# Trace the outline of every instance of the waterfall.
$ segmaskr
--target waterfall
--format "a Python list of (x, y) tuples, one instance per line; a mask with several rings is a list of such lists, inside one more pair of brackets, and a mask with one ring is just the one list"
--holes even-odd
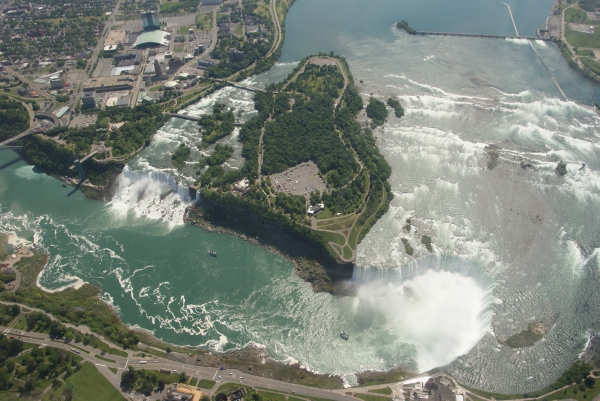
[(185, 209), (191, 204), (199, 201), (199, 193), (194, 189), (177, 182), (170, 174), (156, 170), (139, 170), (133, 171), (126, 165), (116, 184), (117, 188), (114, 196), (109, 205), (115, 216), (122, 221), (132, 214), (136, 218), (143, 217), (147, 219), (168, 222), (170, 227), (182, 225)]
[(495, 282), (484, 270), (469, 260), (449, 255), (428, 255), (403, 266), (389, 269), (356, 266), (352, 279), (357, 288), (357, 297), (360, 308), (373, 315), (383, 315), (388, 323), (390, 330), (400, 335), (403, 341), (414, 345), (417, 353), (416, 361), (420, 371), (447, 364), (470, 350), (482, 337), (491, 332)]

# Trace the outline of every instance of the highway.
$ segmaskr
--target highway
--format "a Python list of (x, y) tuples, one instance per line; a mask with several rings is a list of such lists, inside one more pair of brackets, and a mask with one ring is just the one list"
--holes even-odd
[[(164, 369), (174, 371), (178, 373), (185, 372), (189, 377), (217, 381), (215, 387), (207, 392), (211, 395), (223, 383), (241, 383), (245, 385), (265, 388), (276, 391), (299, 394), (299, 396), (314, 397), (340, 401), (351, 399), (358, 400), (358, 399), (344, 394), (344, 390), (327, 390), (279, 381), (249, 374), (235, 369), (220, 370), (215, 367), (199, 366), (175, 361), (146, 354), (146, 358), (132, 356), (144, 352), (139, 350), (124, 350), (129, 355), (125, 357), (105, 353), (102, 357), (116, 361), (112, 363), (95, 357), (101, 353), (98, 349), (78, 343), (53, 340), (46, 334), (28, 332), (0, 326), (0, 332), (8, 336), (12, 336), (25, 342), (45, 346), (51, 346), (71, 352), (75, 350), (83, 360), (94, 364), (102, 375), (127, 398), (131, 398), (131, 394), (122, 391), (120, 387), (120, 375), (129, 365), (137, 369), (146, 369), (157, 370)], [(113, 374), (108, 368), (118, 368), (117, 375)], [(140, 364), (142, 360), (148, 363)]]

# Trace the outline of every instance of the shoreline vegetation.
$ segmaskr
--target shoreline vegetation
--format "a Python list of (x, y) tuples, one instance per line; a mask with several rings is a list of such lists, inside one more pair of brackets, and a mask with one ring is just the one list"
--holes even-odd
[(407, 21), (403, 20), (399, 22), (397, 22), (396, 27), (399, 29), (404, 29), (408, 34), (412, 35), (416, 35), (417, 33), (417, 31), (410, 27), (410, 26)]
[[(264, 349), (252, 347), (230, 352), (213, 354), (205, 349), (197, 347), (181, 346), (164, 342), (147, 330), (133, 329), (122, 322), (116, 312), (100, 298), (100, 287), (87, 283), (77, 289), (71, 287), (55, 292), (46, 292), (37, 285), (37, 277), (46, 266), (48, 255), (39, 251), (33, 251), (33, 256), (22, 259), (14, 265), (20, 273), (20, 287), (14, 292), (0, 291), (0, 301), (20, 304), (42, 310), (61, 323), (52, 320), (43, 313), (30, 313), (23, 330), (46, 333), (57, 338), (66, 340), (74, 344), (81, 343), (95, 347), (104, 352), (106, 357), (112, 354), (126, 356), (120, 349), (130, 349), (178, 361), (190, 363), (188, 353), (192, 352), (196, 355), (193, 362), (199, 366), (214, 366), (219, 362), (224, 367), (245, 370), (250, 366), (255, 374), (279, 380), (327, 389), (342, 388), (342, 382), (339, 376), (318, 374), (308, 371), (298, 364), (287, 364), (271, 359)], [(76, 328), (80, 326), (88, 327), (92, 334), (85, 334)], [(107, 342), (115, 345), (111, 349), (98, 338), (102, 338)]]

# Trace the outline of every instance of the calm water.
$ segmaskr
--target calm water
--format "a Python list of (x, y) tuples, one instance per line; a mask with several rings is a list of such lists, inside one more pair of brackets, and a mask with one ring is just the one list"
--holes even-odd
[[(397, 97), (408, 110), (402, 121), (391, 116), (383, 129), (376, 130), (377, 141), (393, 169), (391, 183), (396, 196), (389, 211), (360, 245), (354, 280), (359, 292), (356, 298), (340, 298), (313, 293), (311, 287), (297, 278), (286, 260), (233, 237), (208, 233), (182, 224), (184, 209), (190, 200), (184, 186), (195, 178), (193, 165), (177, 173), (170, 165), (170, 155), (182, 142), (192, 146), (201, 140), (193, 123), (172, 119), (155, 136), (151, 145), (130, 163), (118, 181), (117, 195), (108, 203), (89, 201), (19, 161), (11, 150), (0, 152), (0, 228), (37, 239), (52, 258), (39, 283), (50, 291), (86, 281), (102, 286), (102, 297), (119, 311), (125, 323), (150, 330), (166, 341), (223, 351), (258, 343), (279, 360), (298, 361), (314, 371), (340, 374), (351, 384), (356, 371), (404, 366), (422, 370), (443, 365), (463, 382), (490, 390), (525, 391), (544, 386), (560, 374), (584, 348), (589, 335), (598, 329), (597, 264), (599, 190), (598, 118), (589, 107), (562, 100), (562, 95), (541, 63), (541, 58), (568, 97), (587, 104), (592, 101), (588, 83), (571, 72), (553, 45), (519, 40), (472, 39), (410, 36), (393, 28), (395, 21), (405, 19), (418, 30), (514, 34), (507, 7), (496, 1), (330, 1), (298, 0), (290, 11), (286, 24), (287, 36), (281, 61), (270, 72), (249, 80), (258, 85), (283, 79), (302, 56), (331, 49), (347, 58), (363, 96)], [(497, 342), (526, 327), (528, 322), (544, 318), (557, 321), (544, 341), (515, 353)], [(251, 94), (228, 87), (184, 111), (195, 116), (208, 112), (216, 101), (225, 102), (245, 119), (253, 114)], [(544, 23), (552, 1), (510, 1), (520, 35), (535, 35), (535, 26)], [(498, 167), (488, 171), (485, 146), (492, 143), (502, 147)], [(236, 132), (224, 141), (237, 149), (227, 168), (238, 168), (242, 163)], [(420, 242), (422, 232), (432, 236), (436, 255), (429, 256)], [(552, 171), (560, 159), (568, 163), (569, 175), (559, 180)], [(409, 239), (416, 251), (416, 261), (405, 254), (400, 238)], [(404, 221), (411, 217), (414, 229), (404, 234)], [(347, 343), (338, 337), (340, 329), (352, 336)], [(208, 249), (217, 249), (219, 258), (209, 258)], [(521, 161), (532, 164), (533, 168), (521, 169)]]

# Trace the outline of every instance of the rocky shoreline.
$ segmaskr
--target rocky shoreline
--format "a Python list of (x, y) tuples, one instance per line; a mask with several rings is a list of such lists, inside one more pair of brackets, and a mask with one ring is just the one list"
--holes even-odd
[[(338, 265), (332, 262), (312, 245), (293, 237), (277, 226), (266, 222), (255, 216), (251, 216), (244, 211), (246, 219), (251, 220), (252, 233), (244, 232), (244, 228), (238, 229), (228, 225), (223, 221), (215, 221), (206, 217), (204, 207), (212, 208), (211, 202), (203, 199), (202, 204), (189, 207), (186, 211), (184, 219), (185, 223), (199, 227), (209, 232), (231, 235), (261, 247), (290, 261), (294, 268), (295, 273), (302, 279), (311, 284), (314, 292), (326, 292), (333, 295), (346, 296), (351, 296), (355, 294), (355, 288), (351, 282), (353, 270), (353, 264)], [(239, 217), (242, 211), (229, 208), (227, 210)], [(239, 227), (248, 226), (248, 221), (244, 221)]]

